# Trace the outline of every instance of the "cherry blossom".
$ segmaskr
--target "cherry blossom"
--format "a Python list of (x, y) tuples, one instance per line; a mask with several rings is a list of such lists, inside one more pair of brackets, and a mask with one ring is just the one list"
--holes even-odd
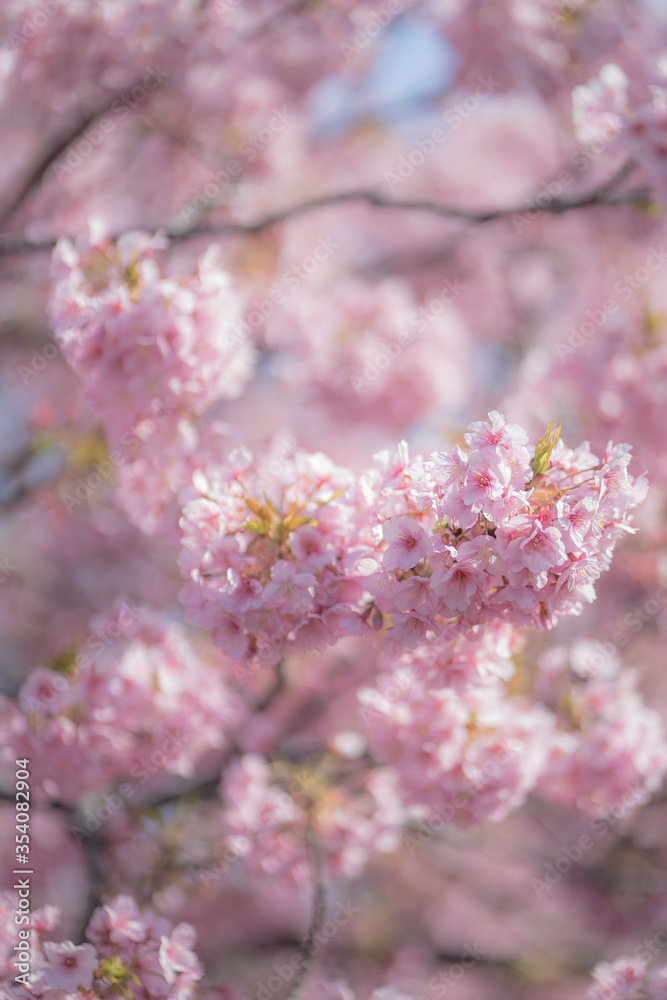
[(667, 619), (667, 302), (664, 201), (667, 188), (665, 13), (660, 3), (490, 0), (315, 4), (291, 0), (11, 0), (0, 9), (0, 279), (0, 783), (0, 997), (12, 1000), (537, 1000), (544, 997), (667, 1000), (664, 855), (667, 695), (663, 665)]

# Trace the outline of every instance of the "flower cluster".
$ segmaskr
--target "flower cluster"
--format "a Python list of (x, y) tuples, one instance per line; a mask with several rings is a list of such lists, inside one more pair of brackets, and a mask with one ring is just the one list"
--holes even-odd
[(566, 448), (551, 429), (538, 443), (531, 462), (526, 433), (493, 411), (489, 422), (471, 423), (465, 438), (469, 451), (456, 446), (451, 453), (436, 453), (419, 468), (405, 469), (399, 490), (405, 495), (405, 507), (383, 520), (383, 535), (390, 543), (383, 555), (383, 571), (371, 577), (378, 594), (374, 602), (381, 610), (410, 616), (415, 639), (439, 619), (460, 627), (501, 617), (513, 623), (552, 627), (561, 616), (581, 613), (583, 603), (594, 601), (594, 582), (609, 567), (615, 543), (624, 532), (629, 531), (628, 511), (644, 499), (648, 487), (644, 477), (632, 478), (627, 471), (630, 447), (609, 445), (602, 459), (591, 453), (586, 443), (574, 450)]
[(19, 895), (0, 892), (0, 1000), (533, 1000), (545, 996), (594, 1000), (667, 1000), (664, 855), (667, 691), (663, 650), (667, 624), (667, 349), (666, 221), (657, 204), (667, 196), (667, 5), (663, 2), (560, 0), (330, 0), (8, 0), (0, 6), (0, 122), (10, 140), (0, 163), (0, 710), (0, 866)]
[(211, 630), (212, 638), (231, 658), (257, 658), (265, 667), (277, 663), (285, 652), (297, 654), (327, 646), (343, 635), (362, 633), (363, 589), (356, 570), (359, 557), (370, 549), (364, 520), (346, 494), (353, 479), (351, 472), (337, 467), (322, 454), (290, 453), (275, 445), (257, 459), (246, 448), (233, 449), (225, 463), (193, 475), (195, 497), (185, 504), (181, 524), (184, 533), (180, 564), (187, 581), (180, 596), (190, 620)]
[[(193, 949), (195, 943), (195, 929), (185, 922), (174, 927), (170, 921), (149, 911), (141, 913), (132, 897), (120, 896), (94, 911), (86, 932), (89, 943), (42, 941), (40, 936), (58, 925), (58, 911), (50, 906), (32, 915), (27, 931), (27, 940), (22, 937), (20, 942), (18, 928), (8, 929), (2, 936), (2, 950), (6, 953), (1, 983), (7, 996), (14, 1000), (26, 996), (35, 1000), (61, 1000), (63, 996), (86, 997), (87, 999), (133, 996), (134, 1000), (187, 1000), (194, 995), (195, 985), (202, 978), (203, 969)], [(20, 964), (26, 965), (16, 981), (16, 966), (10, 975), (8, 967), (18, 951)], [(30, 960), (20, 963), (22, 942), (25, 939)], [(3, 893), (2, 904), (8, 908), (14, 901), (12, 893)]]
[(171, 542), (177, 550), (180, 543), (179, 521), (181, 510), (178, 499), (180, 492), (190, 484), (193, 472), (213, 456), (229, 451), (229, 427), (216, 420), (201, 430), (186, 416), (176, 422), (164, 422), (154, 430), (144, 447), (138, 447), (134, 455), (116, 465), (117, 483), (114, 495), (117, 502), (127, 513), (128, 517), (146, 534), (159, 535), (162, 540)]
[(86, 792), (100, 793), (112, 783), (127, 776), (135, 785), (145, 785), (157, 773), (191, 774), (197, 761), (209, 751), (222, 749), (233, 726), (243, 721), (242, 705), (227, 685), (217, 658), (203, 645), (193, 643), (182, 626), (173, 623), (165, 626), (157, 614), (145, 612), (133, 623), (128, 623), (126, 609), (119, 609), (96, 621), (94, 633), (79, 653), (68, 651), (51, 665), (33, 670), (20, 688), (17, 703), (3, 695), (0, 701), (0, 726), (6, 759), (31, 758), (34, 791), (48, 798), (74, 804)]
[(143, 423), (164, 417), (203, 412), (215, 399), (237, 397), (253, 373), (254, 351), (247, 337), (242, 336), (242, 304), (229, 276), (221, 269), (216, 248), (212, 246), (199, 262), (196, 274), (181, 279), (161, 277), (152, 252), (164, 242), (141, 233), (126, 233), (114, 244), (94, 225), (89, 236), (74, 243), (61, 239), (53, 257), (53, 290), (50, 303), (51, 323), (66, 359), (78, 375), (95, 416), (101, 420), (113, 445), (126, 448)]
[[(649, 1000), (665, 1000), (667, 996), (667, 965), (656, 966), (647, 972), (648, 960), (636, 955), (631, 957), (623, 956), (610, 962), (599, 962), (592, 971), (593, 984), (589, 988), (586, 995), (586, 1000), (634, 1000), (639, 997), (645, 997)], [(654, 949), (639, 948), (649, 955), (654, 954)]]
[[(619, 661), (588, 650), (589, 644), (579, 642), (571, 646), (568, 657), (563, 647), (555, 647), (541, 659), (540, 666), (548, 675), (548, 684), (557, 695), (554, 705), (557, 721), (549, 756), (541, 781), (542, 792), (551, 798), (565, 802), (591, 815), (604, 814), (617, 807), (626, 812), (646, 802), (660, 787), (667, 768), (667, 743), (661, 717), (654, 709), (647, 707), (637, 689), (637, 678), (633, 672), (620, 669)], [(587, 667), (591, 663), (599, 668), (590, 673)]]
[(592, 325), (580, 324), (586, 335), (557, 345), (560, 363), (554, 363), (553, 343), (535, 345), (527, 362), (520, 396), (514, 402), (513, 410), (520, 420), (532, 413), (540, 416), (550, 411), (556, 400), (566, 392), (577, 410), (586, 405), (586, 427), (593, 440), (602, 441), (615, 436), (621, 428), (636, 445), (632, 448), (635, 458), (647, 472), (652, 487), (649, 501), (641, 512), (641, 527), (651, 526), (653, 532), (659, 531), (664, 520), (665, 468), (665, 437), (661, 430), (665, 417), (665, 384), (667, 380), (667, 339), (655, 313), (650, 310), (622, 322), (596, 314), (602, 321), (596, 332)]
[(462, 323), (452, 304), (458, 290), (445, 290), (446, 299), (437, 296), (426, 309), (418, 309), (406, 286), (394, 280), (374, 285), (348, 281), (331, 290), (327, 311), (321, 309), (321, 295), (304, 291), (268, 321), (267, 344), (279, 352), (274, 366), (288, 382), (306, 390), (308, 403), (319, 402), (338, 420), (348, 422), (369, 421), (398, 430), (410, 425), (445, 395), (453, 409), (462, 403), (472, 392), (464, 362), (466, 338)]
[(598, 76), (573, 90), (573, 115), (578, 137), (584, 143), (609, 142), (620, 136), (628, 153), (643, 165), (657, 192), (664, 198), (667, 184), (667, 80), (664, 63), (660, 63), (659, 70), (639, 88), (640, 94), (635, 94), (626, 74), (617, 64), (607, 63), (601, 69)]
[(260, 755), (246, 754), (226, 770), (221, 790), (225, 805), (224, 818), (229, 846), (251, 871), (257, 874), (287, 877), (298, 883), (307, 882), (311, 865), (309, 854), (309, 836), (314, 836), (330, 876), (351, 878), (359, 876), (374, 850), (392, 851), (398, 846), (404, 814), (389, 769), (380, 769), (366, 776), (358, 793), (354, 794), (314, 770), (287, 769), (282, 775), (279, 767), (272, 768)]
[[(397, 664), (379, 674), (377, 687), (359, 690), (360, 715), (369, 734), (370, 748), (376, 759), (397, 769), (402, 799), (419, 816), (446, 802), (452, 822), (465, 827), (488, 820), (499, 821), (520, 804), (542, 774), (550, 745), (553, 720), (547, 711), (520, 698), (508, 698), (498, 675), (486, 671), (490, 655), (481, 642), (472, 638), (454, 643), (456, 649), (423, 647), (403, 656)], [(507, 679), (513, 672), (513, 664), (508, 659), (500, 669)], [(453, 674), (458, 680), (458, 690), (449, 684)], [(492, 667), (498, 670), (499, 655)]]
[(196, 498), (184, 505), (181, 567), (187, 581), (181, 596), (190, 620), (211, 629), (213, 637), (229, 656), (276, 663), (284, 651), (295, 653), (328, 645), (344, 635), (360, 635), (384, 628), (393, 648), (413, 648), (432, 634), (450, 639), (479, 623), (502, 618), (512, 623), (551, 627), (563, 615), (580, 613), (584, 603), (594, 600), (594, 583), (609, 563), (617, 539), (630, 529), (627, 513), (646, 496), (646, 479), (629, 476), (630, 447), (609, 445), (601, 460), (584, 444), (574, 451), (563, 446), (551, 429), (537, 444), (532, 461), (526, 433), (493, 411), (488, 422), (471, 423), (465, 438), (469, 448), (408, 461), (407, 448), (375, 456), (375, 464), (355, 479), (350, 472), (333, 466), (324, 456), (296, 452), (292, 458), (275, 464), (270, 450), (257, 458), (244, 449), (234, 450), (225, 464), (195, 475)]

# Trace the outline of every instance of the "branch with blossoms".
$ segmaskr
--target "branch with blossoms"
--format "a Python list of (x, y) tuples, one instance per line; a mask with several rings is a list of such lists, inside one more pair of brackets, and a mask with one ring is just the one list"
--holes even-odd
[[(657, 21), (644, 4), (588, 5), (574, 16), (560, 0), (508, 4), (325, 0), (158, 0), (94, 5), (16, 0), (5, 19), (15, 30), (0, 59), (2, 118), (22, 133), (7, 164), (0, 239), (10, 338), (4, 346), (2, 416), (9, 415), (0, 485), (3, 650), (11, 667), (1, 701), (3, 857), (33, 877), (29, 907), (23, 880), (0, 894), (0, 994), (16, 1000), (437, 1000), (451, 989), (472, 997), (584, 994), (586, 970), (594, 967), (589, 1000), (667, 1000), (661, 930), (632, 957), (601, 963), (662, 917), (655, 882), (663, 872), (660, 793), (667, 762), (659, 683), (667, 590), (657, 588), (665, 545), (664, 387), (667, 357), (660, 331), (660, 201), (665, 195), (667, 101)], [(142, 111), (90, 127), (150, 53), (170, 81)], [(419, 72), (427, 44), (454, 55), (417, 98), (376, 85), (398, 50)], [(652, 704), (618, 652), (639, 627)], [(444, 250), (428, 246), (432, 224), (451, 255), (439, 288), (428, 268)], [(553, 334), (580, 316), (565, 357), (553, 361)], [(514, 379), (516, 325), (532, 334)], [(638, 40), (646, 38), (659, 62), (641, 69)], [(652, 898), (627, 898), (650, 874)], [(48, 322), (56, 342), (32, 345)], [(611, 274), (614, 295), (594, 301)], [(50, 276), (37, 254), (53, 249)], [(23, 180), (15, 163), (32, 149)], [(556, 425), (568, 406), (565, 443)]]
[[(405, 444), (395, 453), (383, 453), (353, 488), (351, 473), (302, 453), (283, 463), (282, 479), (258, 495), (252, 482), (268, 483), (272, 452), (239, 460), (233, 452), (228, 464), (199, 475), (198, 497), (185, 505), (181, 524), (184, 532), (181, 567), (187, 581), (181, 595), (190, 621), (212, 628), (213, 639), (230, 657), (269, 665), (281, 656), (325, 648), (345, 635), (373, 635), (389, 648), (410, 648), (432, 636), (447, 640), (494, 618), (551, 628), (562, 615), (575, 614), (594, 597), (593, 584), (609, 561), (614, 540), (630, 528), (625, 513), (646, 494), (646, 482), (627, 477), (628, 448), (610, 448), (602, 460), (585, 449), (566, 450), (549, 431), (531, 458), (525, 433), (494, 412), (486, 422), (472, 424), (465, 438), (471, 448), (409, 460)], [(219, 526), (214, 534), (205, 530), (212, 521)]]

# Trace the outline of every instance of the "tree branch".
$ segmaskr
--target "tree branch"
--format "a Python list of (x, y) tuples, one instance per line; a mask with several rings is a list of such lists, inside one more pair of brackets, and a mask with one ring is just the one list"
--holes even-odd
[[(140, 80), (116, 93), (101, 107), (81, 117), (78, 121), (59, 137), (55, 138), (37, 160), (13, 201), (0, 214), (0, 229), (4, 227), (22, 206), (33, 191), (41, 182), (50, 168), (67, 149), (96, 119), (110, 110), (115, 100), (140, 82)], [(8, 239), (7, 234), (2, 234), (3, 244)]]
[[(183, 230), (167, 230), (167, 236), (175, 241), (197, 235), (219, 235), (254, 234), (280, 223), (321, 208), (351, 202), (362, 202), (374, 207), (404, 211), (419, 211), (450, 219), (479, 224), (523, 214), (528, 210), (528, 206), (522, 205), (507, 209), (469, 210), (422, 199), (392, 199), (374, 190), (354, 190), (314, 198), (282, 211), (270, 214), (252, 223), (233, 223), (211, 224)], [(650, 201), (646, 192), (636, 191), (614, 198), (610, 197), (616, 187), (630, 173), (630, 164), (626, 164), (622, 170), (603, 186), (573, 199), (561, 199), (553, 196), (540, 210), (550, 214), (562, 214), (576, 209), (595, 206), (630, 205), (643, 207)]]
[(303, 946), (304, 955), (302, 964), (298, 970), (294, 981), (284, 1000), (295, 1000), (312, 966), (315, 955), (315, 948), (316, 940), (323, 926), (325, 914), (325, 893), (323, 881), (322, 859), (311, 825), (307, 834), (307, 843), (309, 856), (311, 863), (313, 890), (313, 912), (310, 927)]
[[(422, 199), (392, 199), (378, 191), (361, 189), (318, 196), (277, 212), (268, 214), (254, 222), (246, 223), (233, 222), (199, 225), (189, 228), (163, 228), (158, 230), (174, 242), (202, 236), (254, 235), (281, 223), (322, 208), (356, 202), (383, 209), (399, 211), (416, 211), (473, 224), (481, 224), (524, 214), (531, 209), (529, 203), (509, 208), (481, 210), (472, 210)], [(650, 192), (641, 189), (613, 197), (615, 188), (635, 167), (630, 160), (608, 182), (592, 191), (571, 199), (551, 197), (536, 211), (557, 215), (584, 208), (627, 206), (645, 209), (653, 203)], [(0, 246), (0, 254), (25, 253), (53, 249), (56, 239), (34, 242), (5, 235)], [(116, 233), (110, 238), (116, 240), (123, 233)], [(152, 229), (153, 227), (134, 226), (135, 229)]]

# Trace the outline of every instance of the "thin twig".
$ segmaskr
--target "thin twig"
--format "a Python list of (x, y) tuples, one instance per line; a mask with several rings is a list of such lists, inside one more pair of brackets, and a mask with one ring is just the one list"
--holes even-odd
[(265, 695), (264, 694), (254, 706), (254, 712), (264, 712), (270, 708), (274, 701), (282, 692), (286, 688), (285, 665), (285, 661), (282, 657), (276, 666), (273, 683)]
[(103, 891), (105, 883), (104, 866), (104, 852), (105, 842), (99, 833), (93, 832), (90, 837), (84, 840), (82, 847), (89, 877), (88, 894), (87, 903), (81, 921), (81, 937), (85, 931), (96, 909), (103, 904)]
[(55, 138), (48, 147), (39, 157), (11, 204), (0, 213), (0, 229), (4, 227), (22, 206), (31, 194), (39, 185), (48, 171), (56, 161), (79, 136), (98, 118), (110, 110), (115, 101), (135, 85), (139, 85), (141, 78), (135, 83), (114, 94), (103, 106), (83, 116), (71, 127), (59, 137)]
[[(384, 209), (400, 211), (416, 211), (473, 224), (481, 224), (522, 214), (530, 209), (526, 204), (503, 209), (471, 210), (422, 199), (393, 199), (375, 190), (353, 190), (315, 197), (280, 211), (268, 214), (253, 222), (245, 223), (236, 222), (214, 223), (186, 228), (161, 227), (158, 231), (174, 242), (204, 236), (254, 235), (281, 223), (321, 208), (357, 202)], [(645, 208), (651, 203), (650, 192), (634, 191), (612, 198), (613, 191), (631, 170), (629, 163), (611, 179), (600, 188), (571, 199), (552, 198), (538, 209), (542, 213), (558, 215), (582, 208), (595, 207), (630, 206)], [(56, 242), (55, 238), (35, 243), (20, 237), (5, 236), (0, 247), (0, 254), (26, 253), (52, 249)], [(153, 229), (153, 227), (134, 226), (133, 229)], [(111, 236), (112, 241), (120, 237), (120, 232)]]
[(313, 887), (313, 912), (310, 927), (303, 946), (304, 957), (295, 979), (284, 1000), (295, 1000), (312, 966), (315, 955), (315, 944), (323, 925), (326, 909), (326, 903), (323, 879), (323, 870), (321, 854), (311, 825), (308, 829), (307, 836), (307, 844), (311, 867)]

